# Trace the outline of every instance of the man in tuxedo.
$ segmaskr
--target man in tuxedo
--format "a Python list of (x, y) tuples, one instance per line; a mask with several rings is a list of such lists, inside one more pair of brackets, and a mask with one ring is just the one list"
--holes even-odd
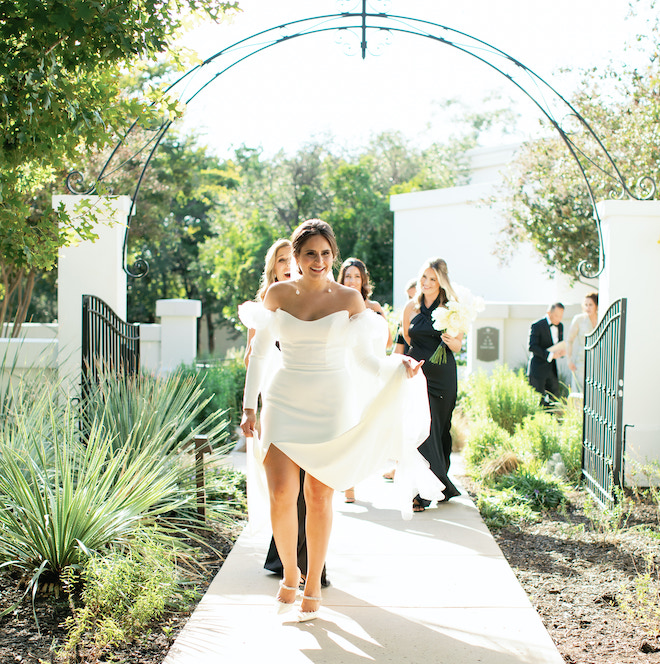
[(530, 385), (542, 395), (541, 400), (542, 404), (549, 404), (552, 397), (556, 397), (559, 392), (559, 383), (556, 359), (565, 355), (567, 351), (563, 349), (551, 352), (547, 349), (563, 340), (563, 325), (561, 321), (564, 313), (563, 303), (557, 302), (549, 306), (545, 317), (533, 323), (530, 328), (529, 341), (530, 356), (527, 375)]

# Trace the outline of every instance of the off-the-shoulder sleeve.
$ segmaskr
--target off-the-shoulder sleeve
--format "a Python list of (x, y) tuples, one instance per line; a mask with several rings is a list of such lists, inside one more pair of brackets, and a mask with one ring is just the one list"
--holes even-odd
[(247, 302), (239, 306), (239, 318), (248, 328), (255, 329), (255, 335), (252, 341), (252, 350), (247, 371), (243, 402), (244, 408), (256, 409), (259, 395), (263, 388), (271, 366), (273, 354), (278, 352), (275, 345), (276, 337), (274, 327), (274, 312), (265, 309), (262, 304), (254, 302)]
[(401, 363), (401, 356), (392, 358), (385, 356), (385, 341), (383, 341), (383, 326), (386, 321), (374, 311), (369, 308), (353, 316), (349, 319), (348, 333), (348, 342), (359, 368), (377, 377), (382, 377), (384, 369), (389, 368), (388, 373), (398, 368)]
[(271, 325), (275, 313), (266, 309), (261, 302), (247, 301), (238, 306), (238, 315), (240, 320), (247, 328), (257, 330)]

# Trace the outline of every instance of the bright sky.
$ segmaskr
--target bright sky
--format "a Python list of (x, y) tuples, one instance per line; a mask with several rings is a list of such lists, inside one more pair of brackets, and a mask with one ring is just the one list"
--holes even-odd
[[(290, 153), (309, 139), (330, 132), (344, 145), (362, 145), (371, 134), (390, 129), (399, 130), (423, 144), (444, 138), (453, 131), (447, 115), (439, 106), (447, 99), (458, 98), (476, 107), (493, 90), (513, 99), (523, 116), (521, 131), (523, 135), (537, 126), (538, 114), (503, 76), (452, 48), (423, 38), (396, 34), (380, 56), (347, 56), (336, 42), (337, 32), (293, 39), (253, 56), (222, 75), (191, 103), (183, 127), (198, 131), (219, 156), (228, 156), (233, 148), (243, 143), (252, 147), (262, 146), (268, 156), (282, 149)], [(644, 22), (625, 21), (629, 2), (622, 0), (390, 0), (387, 12), (433, 21), (467, 33), (493, 45), (519, 60), (566, 96), (570, 96), (576, 78), (556, 72), (563, 66), (600, 67), (610, 59), (641, 65), (640, 56), (626, 47)], [(346, 5), (359, 8), (359, 0), (341, 3), (335, 0), (238, 0), (243, 10), (230, 24), (200, 26), (186, 35), (182, 42), (205, 58), (249, 35), (296, 19), (341, 12)], [(371, 7), (382, 7), (382, 3), (370, 0)]]

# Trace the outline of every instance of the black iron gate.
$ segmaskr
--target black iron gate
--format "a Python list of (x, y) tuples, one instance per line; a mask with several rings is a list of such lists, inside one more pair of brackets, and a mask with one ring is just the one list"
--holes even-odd
[(611, 507), (616, 501), (614, 488), (623, 484), (623, 437), (622, 414), (624, 387), (624, 355), (627, 300), (623, 298), (612, 304), (594, 331), (586, 337), (585, 356), (584, 407), (582, 461), (582, 476), (586, 489), (602, 507)]
[(82, 398), (87, 396), (92, 385), (98, 382), (102, 372), (108, 371), (121, 376), (131, 376), (139, 373), (140, 357), (140, 348), (139, 325), (126, 323), (101, 299), (92, 295), (83, 295), (82, 344)]

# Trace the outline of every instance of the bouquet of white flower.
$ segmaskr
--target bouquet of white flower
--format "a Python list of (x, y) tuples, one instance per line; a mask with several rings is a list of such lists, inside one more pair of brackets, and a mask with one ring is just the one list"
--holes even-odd
[[(438, 307), (432, 314), (434, 328), (441, 332), (445, 331), (450, 335), (455, 337), (462, 333), (467, 333), (470, 325), (477, 317), (478, 313), (486, 307), (483, 298), (474, 295), (467, 289), (454, 284), (453, 288), (458, 299), (450, 298), (444, 307)], [(446, 346), (441, 343), (430, 359), (431, 363), (440, 364), (446, 363)]]

